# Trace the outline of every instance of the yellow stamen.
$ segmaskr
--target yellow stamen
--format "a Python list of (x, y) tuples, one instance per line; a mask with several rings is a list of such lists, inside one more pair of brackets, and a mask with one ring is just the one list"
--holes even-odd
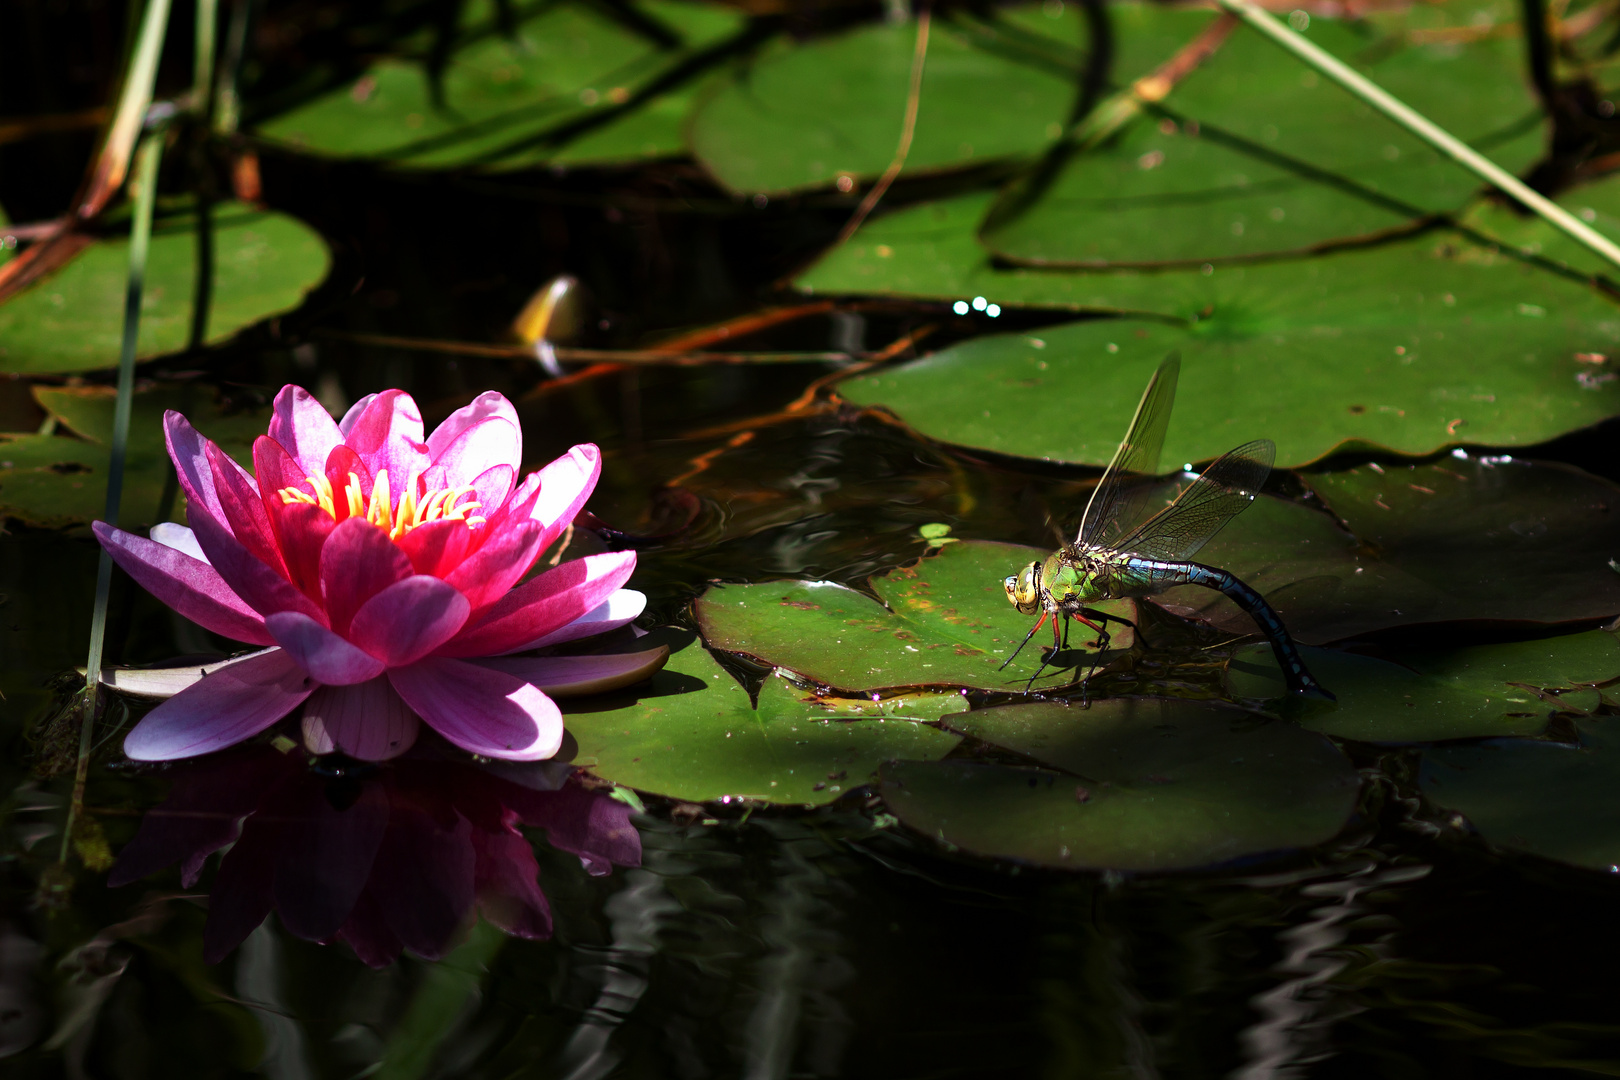
[[(335, 519), (336, 498), (342, 498), (350, 516), (360, 517), (383, 529), (395, 540), (420, 525), (443, 520), (461, 520), (470, 528), (487, 523), (484, 516), (468, 517), (471, 511), (481, 508), (474, 487), (435, 489), (418, 496), (417, 491), (419, 478), (414, 476), (395, 507), (392, 500), (389, 480), (386, 470), (379, 470), (368, 502), (365, 498), (361, 481), (356, 473), (350, 472), (345, 486), (335, 498), (331, 483), (324, 477), (310, 476), (305, 481), (315, 494), (309, 494), (296, 487), (283, 488), (277, 492), (285, 504), (304, 503), (318, 506)], [(459, 501), (471, 495), (470, 501)]]

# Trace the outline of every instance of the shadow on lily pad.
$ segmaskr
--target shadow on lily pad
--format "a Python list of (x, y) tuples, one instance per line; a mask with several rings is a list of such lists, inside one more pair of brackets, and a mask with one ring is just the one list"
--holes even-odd
[(1056, 868), (1155, 871), (1192, 869), (1318, 844), (1334, 838), (1351, 816), (1360, 786), (1359, 775), (1328, 739), (1295, 726), (1213, 703), (1165, 699), (1112, 698), (1082, 708), (1049, 702), (1005, 706), (946, 717), (950, 728), (1034, 760), (1038, 767), (954, 759), (940, 762), (898, 762), (884, 767), (882, 793), (891, 810), (914, 830), (976, 854)]

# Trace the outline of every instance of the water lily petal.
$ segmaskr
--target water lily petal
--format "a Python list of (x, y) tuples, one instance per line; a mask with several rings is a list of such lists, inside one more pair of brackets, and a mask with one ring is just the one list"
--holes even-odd
[(276, 785), (302, 772), (298, 759), (261, 745), (239, 748), (197, 767), (177, 766), (167, 774), (173, 781), (169, 795), (161, 805), (144, 815), (135, 837), (121, 849), (108, 877), (108, 886), (117, 887), (137, 880), (176, 862), (181, 862), (181, 884), (188, 889), (196, 883), (207, 856), (239, 839), (242, 818), (253, 812), (261, 799)]
[(410, 559), (389, 538), (384, 530), (363, 518), (352, 517), (333, 527), (321, 554), (320, 575), (330, 624), (337, 633), (346, 634), (356, 612), (368, 601), (387, 588), (410, 577), (412, 573)]
[(191, 529), (173, 522), (163, 522), (151, 527), (149, 534), (151, 540), (180, 552), (206, 564), (207, 558), (197, 541)]
[(554, 698), (561, 698), (607, 692), (645, 680), (665, 665), (669, 654), (668, 646), (659, 646), (652, 649), (634, 653), (538, 657), (492, 657), (469, 662), (518, 677), (538, 687)]
[(319, 785), (301, 785), (285, 805), (268, 806), (262, 815), (275, 814), (283, 818), (282, 837), (275, 855), (274, 903), (285, 927), (297, 936), (321, 942), (333, 936), (348, 919), (369, 878), (387, 826), (389, 811), (387, 795), (381, 784), (363, 784), (354, 802), (339, 809)]
[(428, 807), (391, 799), (390, 823), (372, 869), (368, 892), (375, 899), (390, 930), (398, 936), (404, 946), (425, 959), (440, 958), (473, 907), (475, 852), (472, 845), (473, 829), (468, 819), (453, 813), (448, 822), (439, 821)]
[(542, 551), (543, 528), (531, 519), (514, 522), (486, 540), (483, 544), (470, 554), (444, 578), (467, 597), (475, 614), (479, 614), (506, 595), (528, 570)]
[(368, 500), (373, 487), (373, 478), (369, 469), (354, 450), (344, 444), (333, 449), (325, 465), (325, 476), (334, 494), (333, 510), (336, 521), (340, 523), (350, 517), (350, 508), (347, 497), (341, 494), (357, 480), (357, 487)]
[(370, 598), (355, 614), (347, 635), (358, 646), (393, 668), (410, 664), (432, 652), (456, 634), (468, 617), (470, 606), (466, 598), (452, 586), (438, 578), (418, 574), (394, 583)]
[[(635, 552), (612, 552), (565, 562), (502, 594), (483, 617), (440, 651), (442, 655), (460, 657), (489, 656), (508, 652), (562, 628), (597, 608), (630, 577), (636, 563)], [(459, 573), (448, 579), (457, 585)]]
[(247, 482), (231, 460), (216, 446), (210, 444), (206, 448), (213, 474), (216, 497), (220, 504), (224, 522), (235, 539), (253, 556), (274, 570), (285, 574), (285, 567), (266, 515), (263, 502), (256, 487)]
[(356, 685), (319, 687), (305, 702), (302, 720), (303, 743), (310, 752), (319, 755), (339, 750), (357, 759), (371, 761), (387, 760), (405, 752), (416, 742), (420, 726), (419, 719), (396, 693), (386, 678), (379, 677)]
[(232, 639), (258, 645), (274, 645), (261, 615), (243, 601), (208, 562), (190, 556), (175, 547), (139, 537), (97, 521), (92, 530), (117, 564), (144, 588), (176, 612), (207, 629)]
[(345, 429), (345, 443), (357, 453), (374, 476), (384, 469), (388, 472), (392, 489), (396, 494), (404, 491), (411, 480), (423, 473), (432, 462), (423, 435), (423, 425), (419, 411), (413, 399), (402, 390), (388, 390), (375, 396), (361, 413)]
[(309, 696), (316, 686), (286, 651), (269, 649), (258, 656), (215, 673), (159, 705), (136, 725), (123, 742), (126, 755), (135, 760), (156, 761), (190, 757), (224, 748), (259, 733), (284, 716)]
[(342, 433), (325, 408), (302, 387), (287, 385), (277, 394), (273, 404), (273, 415), (268, 428), (268, 437), (280, 445), (300, 466), (304, 475), (320, 475), (331, 450), (343, 441)]
[(398, 958), (404, 948), (403, 944), (387, 925), (386, 919), (372, 889), (368, 887), (361, 895), (349, 917), (335, 937), (349, 944), (361, 962), (375, 969), (386, 968)]
[(281, 492), (290, 488), (308, 495), (315, 493), (300, 464), (277, 443), (267, 437), (260, 437), (254, 445), (254, 459), (263, 494), (261, 505), (280, 554), (279, 566), (296, 587), (317, 604), (321, 603), (322, 593), (319, 572), (321, 551), (334, 526), (334, 520), (326, 511), (311, 503), (285, 500)]
[(573, 447), (565, 454), (540, 470), (541, 482), (540, 496), (531, 511), (532, 519), (542, 524), (546, 531), (541, 542), (542, 550), (560, 535), (587, 502), (600, 476), (601, 464), (600, 450), (594, 444), (581, 444)]
[(528, 792), (509, 803), (527, 825), (545, 828), (550, 846), (576, 854), (589, 873), (597, 877), (609, 873), (613, 866), (639, 866), (641, 861), (640, 835), (630, 820), (631, 807), (605, 794), (584, 789), (576, 781), (555, 792)]
[(223, 518), (223, 513), (214, 490), (212, 468), (205, 448), (212, 444), (193, 428), (181, 414), (169, 409), (164, 416), (165, 438), (169, 453), (176, 467), (179, 483), (190, 506), (203, 506), (216, 517)]
[(285, 611), (302, 612), (324, 625), (326, 618), (323, 610), (279, 572), (258, 559), (236, 540), (227, 527), (199, 507), (189, 507), (188, 518), (197, 541), (207, 555), (209, 563), (232, 590), (254, 610), (264, 615)]
[(266, 626), (289, 656), (316, 682), (327, 685), (348, 686), (374, 678), (385, 670), (386, 664), (302, 613), (283, 612), (267, 616)]
[(478, 532), (459, 520), (443, 519), (419, 526), (403, 535), (394, 543), (406, 556), (415, 572), (443, 578), (456, 568), (474, 547)]
[(389, 678), (396, 690), (422, 719), (451, 742), (476, 754), (512, 760), (537, 760), (553, 756), (561, 743), (563, 728), (560, 710), (546, 695), (532, 685), (515, 677), (462, 661), (443, 658), (427, 658), (407, 667), (389, 670)]
[(194, 685), (215, 672), (247, 661), (262, 654), (264, 650), (219, 661), (203, 664), (189, 663), (183, 666), (130, 668), (116, 667), (103, 667), (100, 677), (101, 684), (112, 688), (127, 696), (158, 701), (165, 700)]
[(493, 466), (504, 464), (511, 468), (513, 477), (521, 463), (522, 439), (520, 423), (515, 409), (503, 395), (493, 391), (486, 391), (445, 419), (426, 440), (434, 466), (444, 469), (447, 486), (458, 487), (471, 483), (473, 479)]
[(519, 652), (533, 650), (612, 631), (628, 624), (640, 616), (646, 608), (646, 596), (637, 590), (622, 588), (613, 592), (598, 606), (565, 626), (506, 652)]
[(472, 840), (475, 862), (475, 887), (480, 915), (509, 935), (544, 941), (552, 934), (552, 920), (548, 902), (538, 883), (538, 866), (531, 843), (509, 827), (500, 831), (474, 830)]
[(243, 824), (240, 837), (223, 858), (213, 883), (203, 935), (203, 956), (206, 963), (219, 963), (263, 922), (272, 909), (276, 854), (282, 835), (281, 824), (260, 812), (249, 816)]
[(346, 438), (357, 422), (367, 411), (379, 395), (375, 393), (370, 393), (357, 400), (345, 413), (338, 423), (340, 431)]

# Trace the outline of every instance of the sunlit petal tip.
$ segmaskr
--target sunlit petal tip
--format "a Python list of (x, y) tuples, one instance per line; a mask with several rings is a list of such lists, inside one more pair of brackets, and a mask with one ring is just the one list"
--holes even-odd
[(620, 588), (595, 608), (563, 627), (506, 652), (525, 652), (610, 632), (631, 623), (645, 611), (646, 595), (636, 590)]
[(554, 698), (577, 697), (616, 690), (645, 680), (664, 667), (670, 654), (667, 646), (660, 646), (637, 653), (549, 657), (500, 657), (474, 661), (480, 666), (504, 672), (525, 680)]

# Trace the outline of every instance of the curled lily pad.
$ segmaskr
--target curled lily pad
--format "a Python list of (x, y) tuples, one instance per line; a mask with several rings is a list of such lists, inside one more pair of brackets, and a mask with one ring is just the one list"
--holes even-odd
[[(1478, 179), (1260, 35), (1240, 29), (1160, 102), (1103, 145), (1073, 155), (1035, 191), (1015, 184), (992, 212), (981, 239), (998, 255), (1040, 263), (1139, 264), (1206, 261), (1304, 249), (1329, 241), (1398, 227), (1427, 213), (1456, 210), (1478, 186)], [(1478, 2), (1422, 5), (1423, 39), (1406, 41), (1402, 19), (1382, 26), (1312, 17), (1305, 32), (1319, 46), (1350, 63), (1442, 127), (1483, 150), (1508, 171), (1519, 172), (1539, 158), (1545, 137), (1540, 108), (1521, 76), (1523, 45), (1515, 36), (1476, 34), (1474, 41), (1436, 40), (1448, 27), (1476, 30)], [(1113, 8), (1115, 34), (1122, 39), (1156, 31), (1158, 22), (1180, 23), (1186, 36), (1218, 16), (1208, 10), (1121, 4)], [(1147, 71), (1120, 71), (1127, 79)]]
[[(1415, 466), (1369, 466), (1309, 476), (1309, 484), (1354, 534), (1349, 537), (1326, 517), (1299, 505), (1262, 498), (1199, 553), (1200, 560), (1226, 567), (1267, 596), (1299, 639), (1318, 644), (1387, 627), (1468, 619), (1551, 623), (1610, 617), (1620, 609), (1620, 577), (1608, 565), (1620, 552), (1620, 486), (1568, 466), (1456, 454), (1439, 462)], [(1181, 613), (1200, 615), (1235, 633), (1252, 633), (1252, 624), (1234, 607), (1209, 590), (1181, 586), (1162, 595), (1162, 602)]]
[[(939, 553), (871, 580), (877, 599), (845, 586), (824, 582), (793, 582), (713, 587), (696, 601), (700, 628), (710, 646), (747, 654), (846, 691), (905, 686), (951, 685), (993, 690), (1022, 690), (1038, 665), (1043, 633), (1004, 671), (1000, 666), (1029, 631), (1031, 617), (1019, 614), (1007, 601), (1002, 580), (1048, 552), (1020, 546), (966, 540), (940, 549)], [(1092, 632), (1078, 625), (1071, 631), (1070, 654), (1063, 667), (1052, 669), (1033, 685), (1047, 688), (1072, 682), (1092, 661), (1108, 662), (1089, 652)], [(1110, 651), (1128, 650), (1133, 640), (1130, 628), (1116, 628)], [(1110, 602), (1097, 607), (1122, 618), (1134, 617), (1130, 602)]]
[[(735, 191), (776, 193), (831, 184), (837, 177), (875, 177), (890, 164), (902, 126), (916, 37), (914, 22), (866, 26), (833, 37), (781, 46), (739, 71), (734, 80), (701, 107), (692, 121), (691, 144), (695, 153), (723, 184)], [(1073, 74), (1051, 55), (1072, 55), (1072, 47), (1056, 42), (1029, 44), (1033, 30), (1009, 35), (991, 24), (935, 18), (921, 88), (921, 106), (904, 171), (911, 175), (1036, 150), (1058, 136), (1073, 97)]]
[(1087, 709), (1048, 702), (1008, 706), (948, 717), (951, 728), (1028, 756), (1053, 768), (1027, 768), (958, 760), (894, 763), (884, 767), (882, 793), (891, 810), (912, 828), (974, 853), (1053, 867), (1150, 871), (1194, 868), (1324, 842), (1337, 834), (1353, 811), (1360, 779), (1345, 756), (1322, 736), (1207, 702), (1119, 698), (1096, 701)]
[[(116, 394), (108, 387), (34, 388), (34, 398), (59, 425), (57, 434), (0, 434), (0, 515), (44, 527), (65, 527), (102, 517)], [(251, 468), (253, 439), (264, 432), (264, 420), (250, 411), (226, 415), (212, 400), (212, 391), (182, 386), (140, 391), (134, 397), (119, 524), (129, 529), (154, 524), (170, 467), (163, 442), (162, 415), (170, 408), (184, 412), (202, 432), (243, 465)]]
[[(1612, 351), (1620, 341), (1620, 317), (1611, 303), (1581, 284), (1438, 233), (1411, 240), (1297, 261), (1176, 271), (1078, 274), (1086, 306), (1153, 312), (1161, 318), (1094, 320), (1027, 333), (978, 337), (907, 364), (841, 382), (839, 392), (856, 404), (886, 406), (920, 432), (947, 442), (1032, 458), (1101, 464), (1107, 461), (1153, 368), (1173, 349), (1183, 356), (1182, 386), (1164, 450), (1169, 461), (1207, 461), (1249, 437), (1272, 437), (1280, 466), (1301, 465), (1350, 446), (1376, 446), (1407, 454), (1424, 454), (1462, 442), (1509, 446), (1545, 441), (1620, 412), (1620, 382), (1593, 383), (1582, 355)], [(1014, 298), (975, 282), (990, 301), (1005, 304)]]
[(717, 5), (641, 0), (616, 19), (613, 8), (569, 2), (537, 6), (509, 38), (501, 32), (493, 3), (465, 5), (459, 46), (452, 51), (437, 92), (423, 63), (393, 59), (380, 60), (351, 85), (336, 89), (260, 126), (258, 133), (305, 151), (339, 157), (364, 157), (423, 167), (486, 163), (510, 167), (554, 160), (599, 162), (673, 155), (683, 150), (682, 125), (691, 106), (701, 55), (738, 31), (743, 21), (737, 13)]
[[(110, 238), (90, 245), (65, 267), (0, 306), (0, 372), (31, 374), (85, 371), (117, 366), (121, 346), (128, 261), (128, 241)], [(255, 210), (239, 204), (222, 204), (213, 210), (214, 275), (206, 343), (226, 341), (247, 326), (296, 307), (327, 274), (331, 258), (317, 233), (288, 215)], [(185, 348), (190, 334), (195, 293), (197, 243), (194, 218), (187, 216), (159, 222), (151, 241), (136, 358), (145, 359)]]
[(1424, 752), (1421, 782), (1425, 796), (1440, 808), (1460, 812), (1493, 845), (1614, 874), (1620, 863), (1620, 805), (1613, 796), (1620, 779), (1620, 730), (1612, 718), (1576, 721), (1579, 745), (1514, 739), (1493, 740), (1482, 745), (1447, 747)]
[(909, 718), (904, 709), (870, 719), (837, 719), (810, 694), (777, 677), (766, 677), (754, 705), (747, 690), (725, 671), (692, 635), (658, 630), (638, 645), (668, 644), (673, 650), (666, 666), (642, 686), (626, 691), (563, 701), (565, 726), (576, 747), (573, 761), (597, 776), (645, 792), (696, 802), (735, 798), (801, 805), (822, 805), (867, 782), (881, 762), (894, 758), (934, 759), (948, 753), (961, 738)]

